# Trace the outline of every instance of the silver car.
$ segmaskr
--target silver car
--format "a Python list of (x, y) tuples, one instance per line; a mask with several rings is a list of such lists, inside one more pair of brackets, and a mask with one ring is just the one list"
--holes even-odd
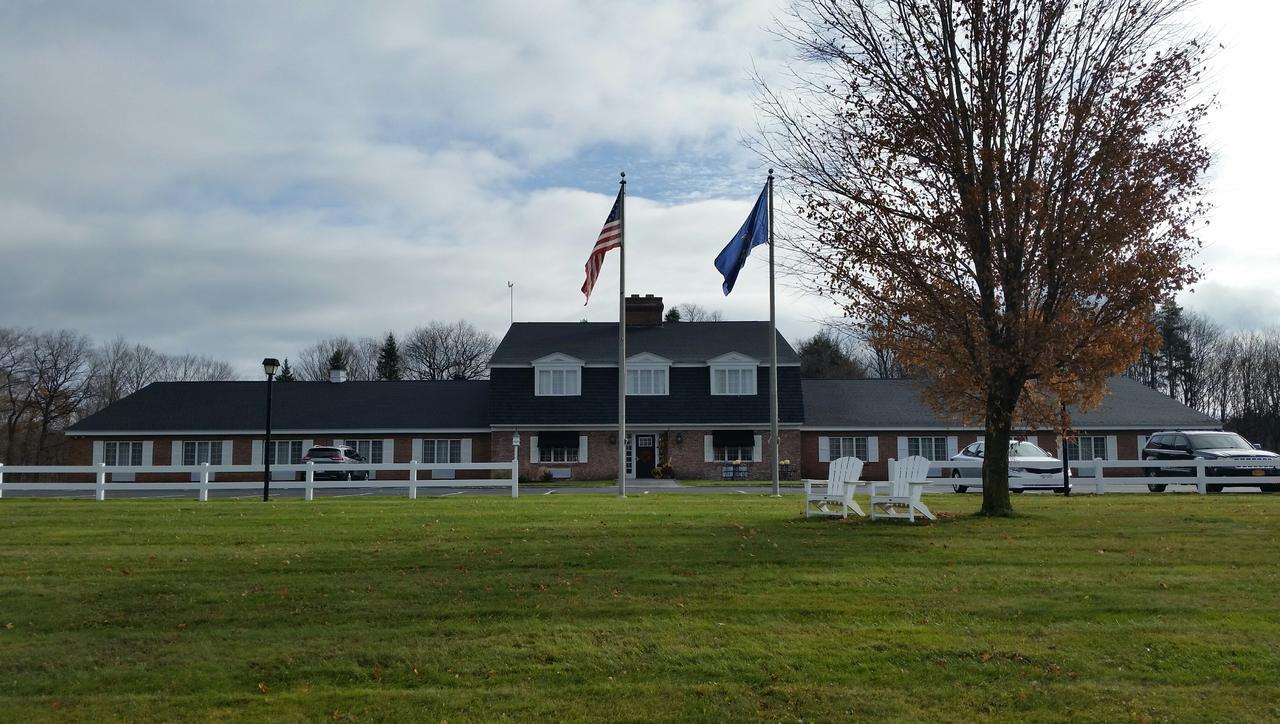
[[(1062, 490), (1062, 462), (1035, 444), (1023, 441), (1012, 441), (1009, 445), (1009, 483), (1011, 492), (1021, 492), (1027, 490)], [(980, 488), (982, 484), (980, 467), (952, 469), (953, 491), (964, 494), (970, 487)], [(983, 461), (986, 443), (979, 441), (968, 446), (950, 459), (957, 461)]]

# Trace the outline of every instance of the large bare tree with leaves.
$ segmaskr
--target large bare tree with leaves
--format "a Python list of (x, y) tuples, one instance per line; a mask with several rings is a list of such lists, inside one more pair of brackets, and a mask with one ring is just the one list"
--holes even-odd
[[(1005, 450), (1015, 423), (1066, 426), (1066, 405), (1089, 406), (1101, 401), (1107, 377), (1121, 372), (1158, 339), (1149, 319), (1154, 306), (1197, 279), (1195, 225), (1202, 208), (1201, 178), (1210, 160), (1199, 129), (1210, 102), (1199, 96), (1205, 44), (1180, 23), (1184, 0), (801, 0), (782, 32), (797, 47), (802, 61), (789, 88), (762, 85), (763, 128), (757, 146), (797, 196), (801, 222), (794, 244), (818, 271), (818, 287), (866, 325), (873, 340), (909, 367), (927, 372), (927, 396), (940, 409), (967, 420), (984, 420), (988, 450)], [(983, 514), (1011, 514), (1007, 455), (992, 455), (983, 466)]]

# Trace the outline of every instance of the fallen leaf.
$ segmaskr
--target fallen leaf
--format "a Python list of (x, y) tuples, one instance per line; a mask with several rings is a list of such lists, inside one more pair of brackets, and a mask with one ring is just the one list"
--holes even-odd
[(270, 687), (263, 682), (259, 682), (258, 687), (261, 693), (265, 694), (270, 691)]

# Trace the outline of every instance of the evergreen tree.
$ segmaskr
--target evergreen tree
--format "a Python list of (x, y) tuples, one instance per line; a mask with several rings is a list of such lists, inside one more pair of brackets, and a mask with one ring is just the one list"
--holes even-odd
[(288, 358), (286, 358), (283, 363), (282, 367), (276, 379), (279, 382), (293, 382), (297, 380), (291, 369)]
[(389, 333), (379, 351), (376, 372), (377, 379), (381, 380), (396, 381), (401, 379), (401, 361), (399, 348), (393, 333)]
[(348, 365), (348, 358), (344, 348), (338, 347), (332, 352), (328, 360), (328, 365), (330, 370), (346, 370)]
[(673, 307), (666, 312), (664, 320), (666, 322), (677, 322), (681, 321), (681, 314), (678, 308)]

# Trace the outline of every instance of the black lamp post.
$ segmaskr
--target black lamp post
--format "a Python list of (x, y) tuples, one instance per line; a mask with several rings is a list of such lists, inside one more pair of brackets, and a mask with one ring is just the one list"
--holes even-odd
[(262, 363), (264, 371), (267, 377), (266, 412), (264, 454), (264, 473), (263, 502), (269, 501), (269, 493), (270, 471), (272, 454), (271, 427), (271, 403), (272, 381), (280, 366), (279, 360), (273, 358), (265, 358)]

